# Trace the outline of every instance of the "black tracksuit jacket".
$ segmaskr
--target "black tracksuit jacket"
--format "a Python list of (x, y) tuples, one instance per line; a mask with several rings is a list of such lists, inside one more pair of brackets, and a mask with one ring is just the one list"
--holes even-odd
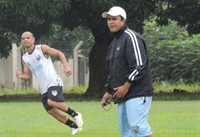
[(124, 98), (114, 98), (114, 103), (119, 103), (127, 100), (133, 98), (145, 96), (152, 96), (154, 91), (153, 89), (152, 78), (151, 74), (149, 61), (146, 48), (146, 45), (144, 41), (140, 35), (134, 31), (129, 29), (126, 23), (118, 32), (114, 33), (114, 38), (110, 45), (109, 45), (107, 57), (106, 58), (108, 70), (108, 75), (107, 84), (104, 86), (107, 88), (107, 92), (111, 93), (113, 96), (115, 92), (113, 88), (115, 88), (124, 85), (127, 81), (132, 84)]

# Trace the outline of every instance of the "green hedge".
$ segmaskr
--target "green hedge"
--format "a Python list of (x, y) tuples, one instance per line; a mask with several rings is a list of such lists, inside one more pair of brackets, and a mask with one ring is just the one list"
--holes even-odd
[(148, 53), (149, 55), (152, 72), (154, 82), (155, 81), (167, 81), (171, 83), (176, 83), (183, 82), (187, 84), (196, 83), (200, 82), (200, 34), (191, 36), (186, 32), (184, 28), (181, 28), (177, 26), (175, 22), (170, 22), (172, 23), (168, 26), (158, 27), (153, 21), (146, 23), (145, 30), (143, 36), (147, 44)]

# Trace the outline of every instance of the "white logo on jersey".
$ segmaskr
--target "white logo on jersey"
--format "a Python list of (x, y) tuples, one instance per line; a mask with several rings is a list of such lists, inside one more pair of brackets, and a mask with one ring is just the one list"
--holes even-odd
[(52, 95), (56, 96), (57, 95), (57, 91), (55, 90), (53, 90), (52, 93)]

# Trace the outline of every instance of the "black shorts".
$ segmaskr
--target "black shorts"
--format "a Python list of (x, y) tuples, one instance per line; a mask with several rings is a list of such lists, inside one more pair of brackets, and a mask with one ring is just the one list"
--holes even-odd
[(48, 105), (47, 100), (50, 99), (53, 101), (58, 102), (64, 102), (64, 99), (62, 91), (62, 87), (58, 86), (51, 86), (53, 87), (49, 87), (46, 93), (42, 94), (42, 101), (43, 105), (47, 112), (48, 111), (52, 108), (52, 107)]

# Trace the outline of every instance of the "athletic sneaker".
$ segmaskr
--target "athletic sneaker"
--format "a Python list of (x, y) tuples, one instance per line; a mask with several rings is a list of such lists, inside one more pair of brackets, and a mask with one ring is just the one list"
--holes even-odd
[(83, 124), (83, 121), (81, 113), (77, 112), (79, 114), (73, 118), (75, 119), (75, 120), (78, 127), (81, 128)]
[(74, 135), (83, 130), (81, 129), (83, 128), (79, 127), (77, 128), (72, 128), (72, 135)]

